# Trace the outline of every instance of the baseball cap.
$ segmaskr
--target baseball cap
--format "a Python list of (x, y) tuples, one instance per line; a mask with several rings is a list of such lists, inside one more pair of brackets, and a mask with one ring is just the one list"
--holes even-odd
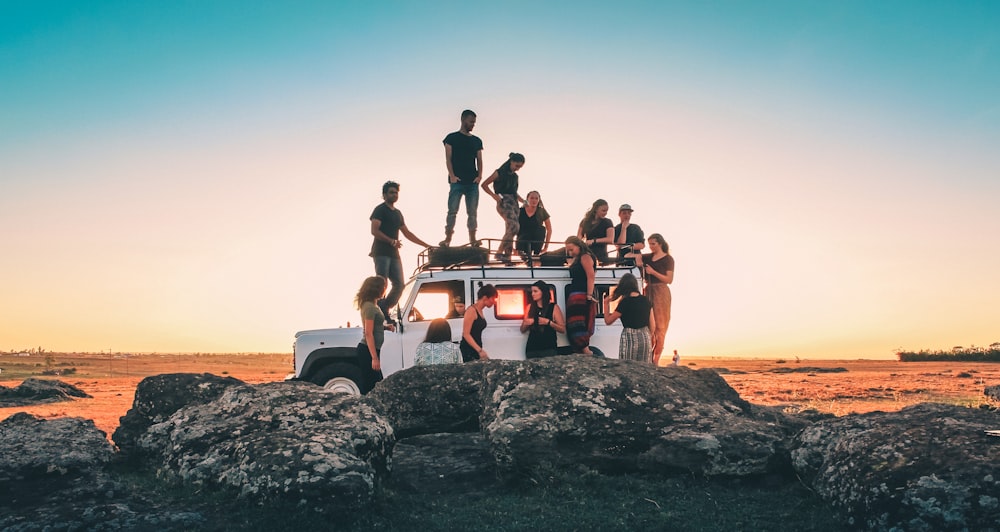
[(627, 204), (623, 204), (619, 207), (619, 211), (631, 211), (635, 210), (630, 206), (632, 205), (625, 203)]

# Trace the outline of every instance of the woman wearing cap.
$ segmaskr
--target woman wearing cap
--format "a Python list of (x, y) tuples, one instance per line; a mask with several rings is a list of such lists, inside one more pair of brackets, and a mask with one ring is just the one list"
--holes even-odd
[(596, 258), (603, 263), (609, 261), (607, 246), (614, 243), (614, 225), (611, 220), (606, 218), (609, 208), (607, 201), (599, 199), (594, 202), (581, 221), (578, 227), (577, 237), (585, 243)]
[(572, 236), (565, 241), (568, 256), (572, 258), (569, 270), (571, 281), (567, 291), (566, 333), (576, 353), (592, 354), (589, 344), (594, 331), (596, 312), (596, 300), (593, 295), (594, 290), (596, 258), (587, 245), (580, 237)]
[(483, 312), (485, 308), (494, 307), (498, 293), (495, 287), (491, 284), (485, 284), (477, 291), (477, 301), (466, 310), (463, 322), (463, 335), (460, 345), (463, 361), (467, 362), (490, 359), (483, 345), (482, 334), (487, 325)]
[[(604, 300), (604, 320), (606, 325), (611, 325), (620, 318), (623, 326), (619, 348), (619, 358), (623, 360), (631, 360), (643, 362), (652, 362), (652, 345), (650, 327), (654, 326), (655, 320), (649, 300), (640, 293), (637, 278), (628, 272), (622, 276), (611, 297)], [(618, 300), (617, 308), (611, 312), (610, 305), (613, 300)]]
[(564, 333), (566, 329), (562, 313), (559, 307), (553, 300), (550, 286), (544, 281), (538, 280), (531, 287), (531, 300), (520, 327), (521, 333), (528, 332), (529, 336), (526, 345), (526, 359), (542, 358), (555, 355), (557, 343), (556, 333)]
[(644, 273), (646, 280), (646, 295), (650, 301), (653, 309), (655, 320), (653, 332), (653, 363), (657, 365), (664, 348), (665, 335), (670, 321), (671, 303), (671, 293), (669, 285), (672, 283), (674, 274), (674, 259), (669, 253), (669, 247), (664, 238), (658, 232), (647, 237), (650, 253), (644, 254), (636, 254), (637, 265)]

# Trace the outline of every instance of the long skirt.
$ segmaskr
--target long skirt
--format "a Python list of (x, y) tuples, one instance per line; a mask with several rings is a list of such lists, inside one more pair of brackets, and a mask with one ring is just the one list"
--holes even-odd
[(587, 293), (582, 291), (578, 292), (569, 292), (567, 300), (566, 325), (566, 333), (571, 345), (575, 351), (580, 352), (589, 347), (591, 337), (594, 333), (596, 310), (596, 304), (589, 300)]
[(646, 294), (650, 301), (652, 307), (655, 323), (655, 328), (652, 332), (654, 347), (653, 354), (660, 355), (664, 349), (664, 341), (670, 319), (671, 307), (671, 294), (669, 285), (662, 283), (652, 283), (646, 285)]
[(629, 360), (652, 363), (652, 342), (650, 332), (648, 327), (643, 327), (638, 329), (634, 328), (624, 327), (620, 338), (619, 353), (619, 358), (623, 360)]

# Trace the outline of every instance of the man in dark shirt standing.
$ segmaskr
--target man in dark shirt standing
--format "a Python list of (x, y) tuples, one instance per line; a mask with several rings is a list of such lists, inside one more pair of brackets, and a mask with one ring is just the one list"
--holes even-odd
[(483, 145), (480, 138), (471, 134), (476, 122), (476, 114), (470, 110), (464, 110), (461, 115), (461, 129), (447, 135), (444, 140), (449, 187), (448, 206), (445, 231), (445, 238), (439, 245), (450, 246), (461, 199), (464, 194), (470, 242), (473, 246), (480, 245), (476, 237), (477, 223), (477, 215), (479, 195), (478, 186), (482, 178), (482, 153)]
[(402, 244), (398, 237), (401, 231), (410, 241), (426, 248), (430, 246), (416, 236), (407, 228), (401, 211), (394, 207), (399, 195), (399, 184), (388, 180), (381, 189), (384, 202), (375, 207), (370, 217), (371, 223), (371, 233), (374, 238), (370, 254), (373, 259), (376, 274), (387, 278), (391, 284), (391, 289), (383, 300), (377, 303), (388, 319), (388, 310), (398, 303), (404, 286), (402, 266), (399, 250)]
[(622, 204), (619, 209), (619, 218), (621, 223), (614, 227), (615, 243), (618, 249), (617, 258), (618, 265), (634, 266), (634, 259), (625, 257), (626, 254), (633, 253), (637, 253), (645, 247), (644, 242), (644, 233), (640, 226), (631, 223), (631, 217), (633, 210), (629, 204)]

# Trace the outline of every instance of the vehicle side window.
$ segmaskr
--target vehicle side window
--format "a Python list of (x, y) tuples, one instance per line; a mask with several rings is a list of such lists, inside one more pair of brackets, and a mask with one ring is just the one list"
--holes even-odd
[(415, 298), (407, 320), (411, 322), (420, 321), (427, 321), (448, 316), (453, 310), (453, 299), (457, 296), (464, 296), (464, 289), (461, 281), (426, 282), (421, 284)]
[(498, 296), (496, 305), (494, 309), (495, 317), (500, 320), (521, 320), (524, 316), (525, 309), (530, 299), (530, 285), (507, 285), (503, 286), (497, 286)]

